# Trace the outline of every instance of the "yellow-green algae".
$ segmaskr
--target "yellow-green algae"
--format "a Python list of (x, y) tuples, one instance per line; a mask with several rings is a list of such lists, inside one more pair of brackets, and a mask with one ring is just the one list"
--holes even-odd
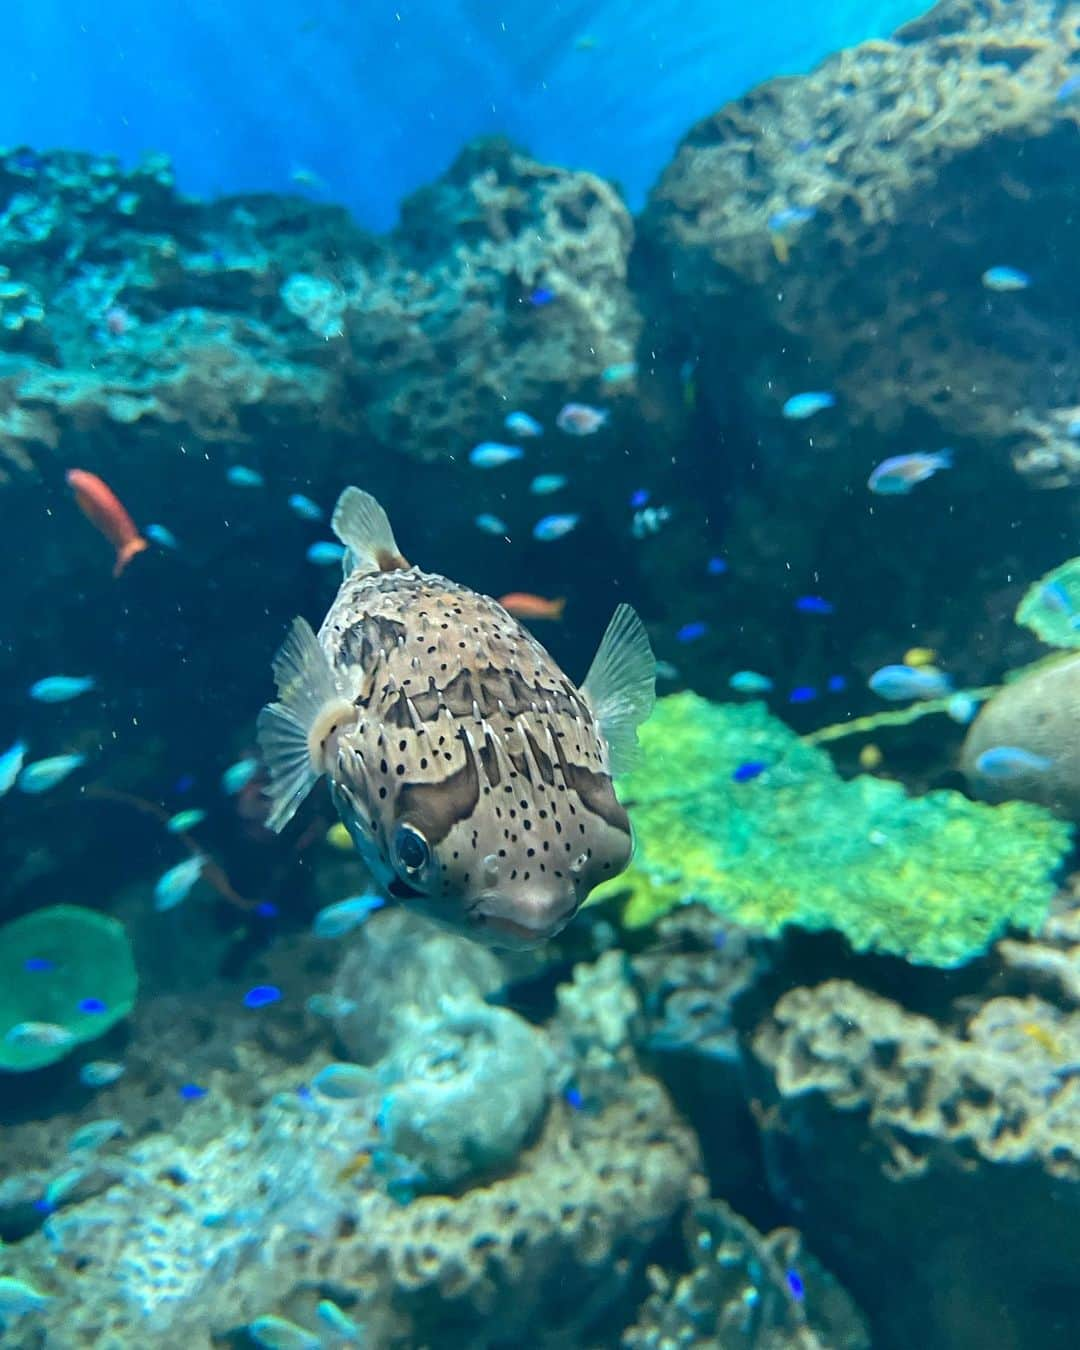
[[(630, 928), (644, 927), (680, 903), (698, 899), (735, 922), (775, 935), (788, 925), (841, 932), (856, 950), (894, 954), (918, 963), (951, 968), (973, 958), (1007, 927), (1031, 930), (1040, 924), (1055, 890), (1054, 874), (1071, 842), (1071, 828), (1039, 807), (1014, 801), (993, 808), (948, 790), (913, 798), (898, 784), (865, 775), (845, 783), (825, 752), (805, 743), (761, 704), (716, 705), (688, 692), (662, 699), (640, 734), (643, 764), (619, 781), (620, 797), (628, 804), (636, 835), (636, 854), (627, 872), (593, 892), (593, 900), (627, 896), (622, 920)], [(748, 782), (734, 782), (732, 775), (746, 761), (764, 761), (768, 769)]]
[[(1080, 627), (1074, 626), (1074, 621), (1080, 614), (1080, 556), (1068, 560), (1045, 575), (1029, 587), (1017, 608), (1014, 617), (1016, 623), (1027, 628), (1049, 646), (1066, 649), (1080, 648)], [(1061, 597), (1065, 603), (1055, 602), (1054, 595)]]

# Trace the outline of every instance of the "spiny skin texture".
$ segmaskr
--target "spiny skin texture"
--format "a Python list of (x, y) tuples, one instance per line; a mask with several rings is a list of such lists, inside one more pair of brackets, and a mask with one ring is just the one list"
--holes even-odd
[[(355, 725), (338, 734), (335, 760), (328, 766), (338, 807), (365, 859), (392, 893), (415, 901), (432, 916), (505, 945), (535, 942), (563, 928), (593, 886), (623, 870), (630, 857), (629, 819), (615, 796), (607, 764), (607, 748), (586, 700), (543, 648), (495, 601), (437, 575), (411, 568), (354, 573), (345, 581), (318, 634), (341, 688), (358, 710)], [(419, 832), (429, 858), (418, 869), (408, 866), (410, 840), (401, 833)]]

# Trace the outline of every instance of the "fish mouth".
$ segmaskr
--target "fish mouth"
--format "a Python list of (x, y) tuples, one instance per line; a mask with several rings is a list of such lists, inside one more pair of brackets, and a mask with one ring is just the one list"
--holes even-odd
[(482, 928), (486, 937), (495, 945), (520, 949), (534, 947), (554, 937), (565, 928), (577, 912), (578, 904), (575, 896), (558, 906), (545, 900), (531, 901), (498, 895), (484, 897), (470, 909), (470, 915)]

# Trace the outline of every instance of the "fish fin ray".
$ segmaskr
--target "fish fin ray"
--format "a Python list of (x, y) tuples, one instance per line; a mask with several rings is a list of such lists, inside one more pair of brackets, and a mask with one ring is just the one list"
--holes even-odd
[(619, 604), (612, 618), (580, 690), (594, 714), (608, 748), (609, 770), (614, 776), (633, 768), (638, 758), (637, 729), (650, 715), (655, 703), (655, 658), (644, 626), (631, 605)]
[(354, 569), (388, 571), (407, 568), (409, 564), (401, 554), (385, 511), (372, 495), (350, 485), (341, 493), (332, 516), (332, 529), (347, 550), (343, 566), (351, 555)]

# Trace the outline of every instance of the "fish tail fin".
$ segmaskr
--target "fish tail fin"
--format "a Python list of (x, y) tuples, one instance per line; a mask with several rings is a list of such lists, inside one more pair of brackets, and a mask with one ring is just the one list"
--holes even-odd
[[(409, 564), (401, 554), (385, 511), (374, 497), (354, 486), (350, 486), (341, 493), (332, 516), (332, 527), (338, 538), (348, 551), (345, 562), (347, 571), (358, 569), (380, 571), (389, 571), (408, 568)], [(352, 568), (347, 567), (351, 554)]]
[(135, 556), (148, 548), (148, 541), (141, 536), (135, 535), (123, 543), (118, 549), (113, 571), (113, 577), (119, 577), (128, 564)]
[(263, 707), (257, 722), (257, 740), (270, 777), (268, 827), (278, 834), (288, 822), (322, 773), (326, 772), (336, 754), (338, 733), (357, 718), (354, 705), (342, 695), (327, 657), (308, 622), (298, 617), (274, 660), (273, 671), (280, 701)]
[(621, 603), (615, 611), (580, 690), (597, 719), (609, 751), (609, 773), (616, 774), (624, 773), (634, 766), (638, 753), (636, 730), (651, 714), (655, 701), (655, 658), (644, 626), (633, 608)]
[(559, 621), (563, 619), (567, 601), (567, 597), (558, 597), (552, 600), (551, 609), (551, 616), (554, 620)]
[(938, 467), (945, 468), (953, 467), (954, 459), (954, 451), (950, 448), (944, 448), (936, 452), (935, 456), (935, 460)]

